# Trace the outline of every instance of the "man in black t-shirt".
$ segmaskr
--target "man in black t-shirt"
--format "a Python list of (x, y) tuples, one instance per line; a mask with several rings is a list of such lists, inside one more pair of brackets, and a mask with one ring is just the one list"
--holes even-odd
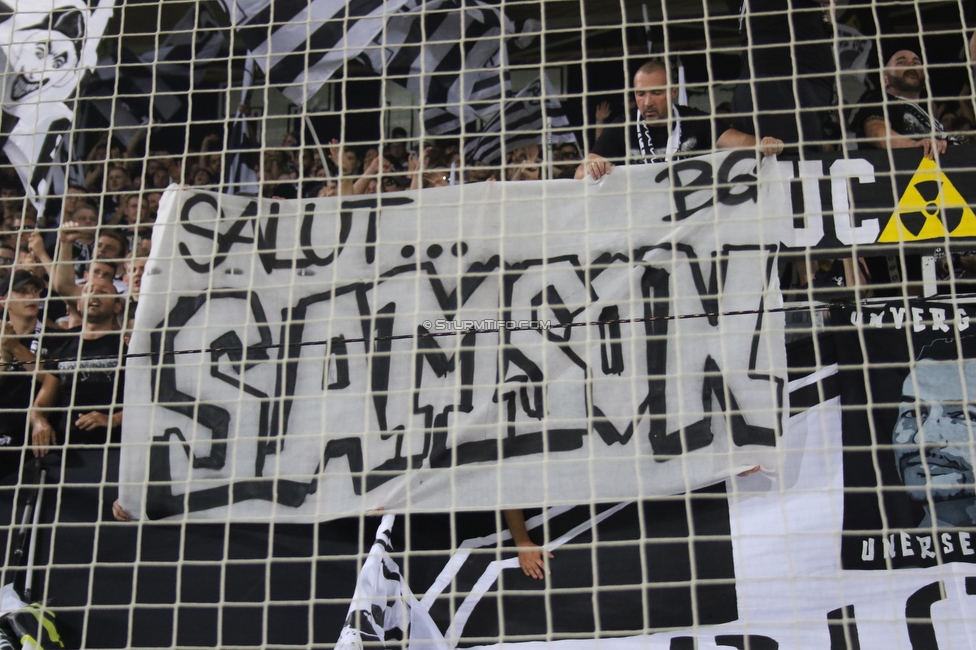
[[(78, 306), (84, 318), (84, 326), (69, 331), (64, 344), (57, 348), (52, 345), (45, 368), (47, 373), (30, 415), (34, 455), (44, 456), (59, 438), (70, 444), (98, 444), (107, 442), (110, 434), (117, 441), (121, 428), (124, 379), (122, 368), (125, 348), (121, 335), (119, 319), (124, 304), (112, 283), (105, 280), (92, 279), (85, 286)], [(55, 407), (59, 417), (53, 425), (49, 415), (53, 416)]]
[(36, 362), (45, 357), (40, 334), (42, 327), (39, 317), (39, 304), (43, 283), (29, 271), (17, 270), (0, 285), (0, 311), (2, 315), (0, 322), (0, 477), (19, 471), (20, 467), (21, 452), (24, 446), (28, 411), (33, 401), (39, 382), (35, 376)]
[[(668, 84), (668, 69), (664, 63), (655, 60), (644, 64), (634, 76), (634, 92), (638, 113), (634, 122), (619, 126), (607, 126), (585, 161), (578, 167), (575, 178), (581, 179), (588, 175), (598, 180), (611, 171), (614, 162), (645, 164), (670, 161), (675, 157), (707, 152), (716, 148), (756, 147), (756, 138), (717, 122), (714, 129), (712, 117), (697, 109), (676, 104), (678, 88)], [(783, 141), (769, 136), (761, 141), (760, 148), (765, 155), (782, 152)]]
[(934, 157), (933, 149), (944, 154), (947, 145), (962, 144), (957, 136), (947, 134), (941, 122), (919, 102), (925, 86), (925, 72), (919, 56), (910, 50), (901, 50), (892, 55), (886, 65), (883, 76), (884, 90), (870, 91), (859, 102), (863, 107), (855, 114), (853, 125), (862, 148), (899, 148), (922, 147), (927, 157)]

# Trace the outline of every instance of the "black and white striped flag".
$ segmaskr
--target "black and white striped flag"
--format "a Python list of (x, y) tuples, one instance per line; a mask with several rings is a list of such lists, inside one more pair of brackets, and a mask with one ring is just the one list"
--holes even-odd
[[(480, 164), (492, 165), (502, 163), (508, 153), (514, 149), (544, 142), (546, 137), (555, 144), (567, 142), (577, 143), (575, 135), (571, 130), (569, 121), (547, 78), (543, 75), (541, 79), (536, 80), (517, 93), (514, 98), (504, 104), (504, 108), (483, 125), (481, 136), (467, 141), (464, 150), (465, 158)], [(551, 118), (551, 133), (547, 133), (546, 117)]]
[(515, 25), (494, 6), (480, 0), (413, 0), (388, 21), (387, 28), (364, 54), (364, 58), (378, 72), (419, 95), (427, 133), (435, 135), (459, 132), (462, 124), (478, 119), (486, 119), (498, 110), (498, 102), (510, 89), (507, 67), (507, 39), (517, 35)]
[[(255, 143), (251, 142), (248, 132), (246, 120), (248, 116), (238, 109), (236, 118), (228, 137), (225, 157), (224, 172), (224, 192), (232, 194), (257, 194), (260, 190), (257, 175), (249, 160), (256, 155), (255, 148)], [(253, 83), (254, 67), (254, 58), (248, 58), (245, 65), (242, 87), (241, 101), (243, 105)]]
[(91, 99), (94, 107), (110, 122), (113, 135), (125, 144), (146, 124), (171, 122), (187, 109), (187, 92), (202, 79), (209, 63), (218, 57), (225, 40), (218, 21), (204, 5), (196, 5), (187, 12), (163, 41), (158, 50), (137, 55), (125, 48), (120, 48), (118, 57), (111, 56), (100, 58), (94, 81), (88, 84), (85, 95)]
[(280, 89), (284, 95), (301, 106), (348, 60), (358, 57), (380, 34), (388, 18), (406, 4), (407, 0), (253, 0), (223, 0), (234, 27), (270, 84)]

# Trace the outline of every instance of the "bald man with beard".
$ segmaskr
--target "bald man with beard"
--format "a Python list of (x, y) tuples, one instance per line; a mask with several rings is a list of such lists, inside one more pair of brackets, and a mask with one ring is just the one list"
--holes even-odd
[(883, 72), (883, 90), (872, 91), (863, 96), (858, 103), (863, 106), (854, 117), (853, 123), (861, 148), (872, 148), (887, 149), (921, 147), (926, 157), (933, 158), (935, 153), (945, 153), (947, 145), (959, 145), (962, 141), (956, 136), (947, 134), (943, 125), (928, 109), (921, 100), (926, 88), (926, 75), (920, 57), (910, 50), (900, 50), (890, 57)]
[(43, 457), (61, 440), (67, 445), (101, 445), (111, 440), (118, 441), (121, 431), (124, 378), (123, 362), (126, 351), (119, 321), (125, 303), (110, 281), (95, 278), (87, 282), (77, 303), (84, 324), (67, 332), (62, 346), (52, 345), (45, 366), (46, 376), (31, 411), (32, 447), (35, 456)]

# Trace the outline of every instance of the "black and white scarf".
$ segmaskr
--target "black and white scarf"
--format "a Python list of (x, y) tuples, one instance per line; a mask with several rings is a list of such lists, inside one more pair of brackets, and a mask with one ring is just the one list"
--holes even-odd
[(649, 128), (639, 108), (637, 112), (637, 128), (638, 142), (642, 158), (645, 164), (660, 162), (670, 162), (676, 152), (680, 150), (681, 136), (680, 116), (674, 105), (672, 105), (672, 114), (674, 125), (662, 156), (660, 151), (654, 148)]

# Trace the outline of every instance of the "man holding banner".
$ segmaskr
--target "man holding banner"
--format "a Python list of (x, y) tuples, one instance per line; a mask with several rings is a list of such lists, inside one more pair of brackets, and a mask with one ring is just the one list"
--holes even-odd
[[(678, 97), (678, 86), (669, 84), (669, 70), (664, 62), (652, 59), (639, 68), (633, 79), (633, 85), (638, 114), (632, 128), (606, 128), (593, 149), (576, 171), (575, 179), (591, 176), (597, 180), (610, 173), (614, 160), (641, 163), (670, 162), (674, 157), (696, 152), (703, 153), (718, 148), (753, 147), (757, 138), (720, 123), (715, 124), (718, 129), (713, 130), (712, 118), (702, 111), (675, 103)], [(764, 137), (759, 144), (763, 154), (772, 155), (782, 152), (783, 141), (772, 137)], [(712, 134), (719, 129), (723, 129), (716, 139)]]

